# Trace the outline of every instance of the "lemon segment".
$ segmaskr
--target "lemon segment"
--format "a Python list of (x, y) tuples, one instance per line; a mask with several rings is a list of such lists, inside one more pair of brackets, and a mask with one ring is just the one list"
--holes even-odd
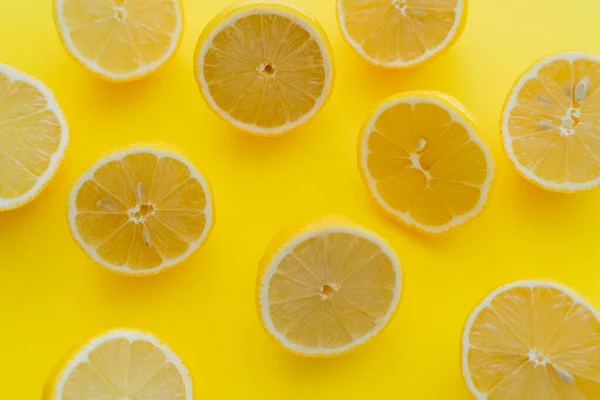
[(177, 355), (169, 348), (152, 335), (135, 330), (119, 329), (106, 333), (91, 340), (63, 365), (59, 367), (57, 376), (48, 380), (45, 396), (45, 400), (121, 399), (152, 400), (156, 399), (189, 400), (193, 399), (193, 388), (190, 374)]
[(70, 54), (87, 69), (105, 79), (111, 81), (129, 81), (142, 78), (153, 72), (166, 62), (173, 55), (181, 40), (183, 26), (182, 7), (178, 0), (54, 0), (55, 21), (60, 38)]
[(390, 68), (404, 68), (417, 65), (426, 61), (448, 49), (459, 37), (466, 23), (467, 0), (337, 0), (338, 21), (344, 37), (355, 50), (364, 58), (375, 65)]
[(402, 289), (402, 276), (399, 262), (395, 253), (383, 239), (350, 223), (330, 219), (326, 219), (275, 239), (274, 243), (266, 253), (259, 272), (257, 285), (259, 313), (266, 331), (288, 350), (304, 356), (330, 356), (345, 353), (375, 336), (389, 323), (399, 303)]
[(194, 63), (196, 78), (201, 91), (208, 104), (214, 112), (228, 122), (245, 131), (261, 135), (279, 134), (295, 128), (313, 118), (323, 106), (332, 91), (333, 79), (333, 68), (332, 53), (326, 34), (314, 18), (293, 7), (282, 4), (269, 2), (254, 2), (229, 8), (214, 19), (205, 29), (198, 42)]
[(476, 398), (491, 400), (532, 400), (541, 399), (568, 400), (600, 398), (600, 314), (581, 298), (569, 290), (553, 283), (540, 281), (523, 281), (504, 286), (494, 291), (479, 304), (468, 319), (463, 336), (463, 353), (462, 357), (463, 373), (469, 388)]
[(600, 184), (600, 101), (600, 57), (583, 53), (561, 53), (542, 59), (527, 70), (514, 86), (507, 98), (502, 117), (501, 127), (505, 149), (511, 161), (519, 173), (531, 182), (545, 189), (555, 191), (572, 192), (590, 189)]
[(494, 168), (490, 153), (475, 131), (474, 123), (462, 105), (450, 97), (436, 92), (410, 92), (400, 94), (384, 101), (369, 119), (359, 138), (358, 149), (359, 168), (364, 181), (371, 195), (383, 210), (396, 219), (423, 232), (437, 234), (463, 223), (478, 214), (486, 203)]
[(83, 175), (73, 189), (69, 201), (69, 223), (74, 237), (87, 254), (95, 261), (110, 269), (124, 274), (137, 275), (154, 274), (183, 261), (205, 241), (213, 223), (213, 200), (206, 181), (189, 161), (177, 154), (151, 147), (135, 147), (102, 159)]
[(65, 118), (52, 92), (43, 83), (32, 77), (9, 66), (0, 64), (0, 211), (19, 207), (31, 201), (46, 187), (56, 172), (65, 154), (69, 139), (68, 128)]

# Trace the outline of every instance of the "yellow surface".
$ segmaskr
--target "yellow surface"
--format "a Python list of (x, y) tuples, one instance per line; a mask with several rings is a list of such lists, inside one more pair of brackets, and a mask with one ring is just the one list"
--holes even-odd
[[(0, 60), (41, 78), (53, 89), (70, 123), (72, 139), (66, 158), (54, 181), (35, 202), (19, 210), (0, 214), (0, 359), (2, 399), (39, 399), (45, 377), (63, 354), (96, 333), (119, 325), (153, 331), (179, 353), (196, 377), (198, 399), (333, 399), (345, 394), (347, 399), (470, 399), (459, 370), (460, 338), (464, 320), (478, 301), (496, 286), (517, 279), (540, 278), (557, 280), (578, 292), (600, 309), (600, 191), (570, 195), (543, 192), (517, 175), (502, 152), (498, 122), (504, 98), (517, 76), (539, 57), (560, 50), (576, 49), (600, 53), (597, 31), (600, 3), (595, 0), (472, 0), (466, 30), (454, 48), (430, 64), (404, 72), (379, 70), (360, 58), (344, 43), (336, 26), (334, 0), (297, 0), (320, 19), (333, 42), (338, 74), (335, 90), (329, 103), (311, 124), (280, 138), (259, 138), (243, 134), (221, 122), (203, 103), (192, 74), (192, 55), (200, 30), (228, 1), (185, 1), (186, 25), (182, 47), (166, 67), (145, 81), (120, 85), (106, 83), (89, 75), (65, 53), (55, 32), (49, 2), (44, 0), (0, 1)], [(257, 317), (253, 295), (258, 262), (274, 233), (289, 222), (324, 212), (343, 214), (388, 238), (404, 264), (405, 292), (397, 317), (379, 338), (345, 357), (328, 360), (303, 359), (287, 353), (263, 332)], [(144, 140), (167, 141), (185, 150), (212, 182), (216, 203), (216, 226), (206, 245), (184, 264), (162, 275), (140, 280), (118, 276), (92, 263), (69, 236), (65, 214), (67, 195), (73, 183), (96, 159), (119, 147)], [(440, 238), (423, 237), (388, 220), (371, 202), (357, 171), (356, 142), (362, 124), (378, 102), (400, 90), (433, 89), (444, 91), (460, 100), (479, 119), (481, 136), (491, 148), (498, 167), (490, 204), (478, 219)]]

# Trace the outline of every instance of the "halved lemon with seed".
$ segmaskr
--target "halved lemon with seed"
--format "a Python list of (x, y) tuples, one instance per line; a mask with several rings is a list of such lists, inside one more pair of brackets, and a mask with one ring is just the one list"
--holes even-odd
[(600, 314), (581, 298), (568, 289), (550, 282), (538, 281), (523, 281), (500, 287), (484, 299), (473, 312), (466, 323), (463, 339), (462, 359), (463, 373), (469, 388), (477, 399), (500, 400), (557, 400), (596, 399), (600, 397)]
[(57, 170), (65, 154), (69, 139), (68, 128), (65, 118), (52, 92), (46, 85), (34, 78), (9, 66), (0, 64), (0, 211), (17, 208), (31, 201), (47, 186)]
[(278, 134), (296, 128), (314, 117), (324, 105), (332, 90), (333, 82), (333, 66), (332, 53), (326, 34), (315, 19), (294, 7), (269, 1), (258, 1), (227, 8), (207, 26), (199, 39), (194, 60), (195, 75), (201, 91), (208, 104), (215, 113), (238, 128), (255, 134), (266, 135)]
[(406, 92), (386, 100), (377, 108), (366, 124), (359, 138), (358, 150), (360, 173), (374, 200), (390, 215), (408, 225), (426, 233), (440, 233), (465, 222), (479, 213), (487, 200), (494, 167), (489, 151), (477, 134), (472, 119), (462, 105), (452, 98), (438, 92)]
[(108, 332), (92, 339), (64, 363), (57, 368), (58, 374), (49, 378), (45, 391), (45, 400), (121, 399), (152, 400), (162, 399), (177, 400), (191, 400), (193, 396), (193, 387), (190, 374), (177, 354), (153, 335), (135, 330), (125, 329), (116, 329)]
[(55, 22), (60, 37), (67, 50), (80, 64), (93, 73), (109, 81), (129, 81), (142, 78), (154, 72), (173, 56), (182, 38), (183, 24), (183, 11), (179, 0), (54, 0), (54, 10)]
[(337, 0), (338, 21), (344, 37), (355, 50), (364, 58), (375, 65), (390, 68), (403, 68), (415, 66), (428, 60), (450, 48), (460, 36), (466, 24), (467, 0)]
[(376, 336), (390, 321), (399, 303), (402, 289), (402, 276), (399, 262), (393, 249), (380, 237), (348, 222), (329, 218), (278, 236), (267, 251), (260, 267), (257, 284), (259, 313), (266, 331), (287, 349), (304, 356), (330, 356), (344, 353)]
[(543, 59), (530, 67), (516, 83), (508, 96), (503, 113), (501, 126), (505, 150), (518, 172), (528, 180), (548, 190), (570, 192), (585, 190), (598, 186), (600, 181), (600, 57), (583, 53), (561, 53)]
[(185, 260), (204, 243), (213, 225), (213, 200), (207, 182), (191, 162), (179, 154), (152, 147), (135, 147), (113, 154), (100, 160), (81, 177), (72, 190), (69, 201), (68, 214), (70, 228), (76, 240), (82, 248), (93, 260), (114, 271), (130, 275), (143, 275), (154, 274)]

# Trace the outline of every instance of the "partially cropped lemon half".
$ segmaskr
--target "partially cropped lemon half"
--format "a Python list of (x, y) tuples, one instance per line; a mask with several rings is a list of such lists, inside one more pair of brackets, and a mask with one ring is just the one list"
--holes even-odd
[(272, 1), (253, 1), (229, 7), (210, 22), (199, 38), (194, 59), (194, 67), (197, 83), (207, 103), (214, 112), (226, 121), (245, 131), (260, 135), (276, 135), (293, 129), (312, 119), (322, 108), (332, 92), (333, 82), (333, 54), (326, 34), (315, 18), (292, 6)]
[(214, 209), (213, 198), (207, 182), (190, 161), (179, 153), (152, 146), (136, 146), (112, 154), (101, 159), (82, 175), (72, 190), (68, 206), (68, 220), (71, 231), (78, 244), (93, 260), (113, 271), (136, 276), (155, 274), (184, 261), (205, 242), (214, 223)]
[(106, 80), (115, 82), (130, 81), (140, 79), (154, 72), (173, 56), (182, 38), (183, 26), (183, 10), (180, 0), (54, 0), (54, 11), (55, 23), (60, 37), (67, 51), (86, 69)]
[(588, 303), (570, 290), (554, 283), (543, 281), (521, 281), (502, 286), (491, 293), (476, 307), (467, 321), (463, 334), (462, 363), (463, 373), (469, 389), (476, 398), (482, 400), (580, 400), (600, 398), (600, 314)]
[(193, 387), (191, 375), (177, 354), (153, 335), (136, 330), (126, 329), (115, 329), (92, 339), (56, 368), (56, 372), (48, 379), (44, 393), (44, 400), (122, 399), (149, 400), (165, 399), (174, 400), (193, 400)]
[(354, 224), (338, 218), (325, 218), (318, 221), (284, 231), (275, 238), (262, 260), (257, 281), (257, 298), (259, 314), (266, 331), (288, 350), (304, 356), (323, 357), (343, 354), (375, 337), (390, 321), (398, 307), (402, 291), (402, 274), (400, 264), (394, 250), (379, 236)]
[(468, 0), (337, 0), (337, 8), (338, 20), (343, 36), (356, 52), (374, 65), (389, 68), (407, 68), (422, 64), (449, 49), (460, 36), (466, 24)]
[(53, 93), (45, 84), (30, 76), (9, 66), (0, 64), (0, 211), (17, 208), (30, 202), (50, 183), (64, 157), (69, 140), (69, 130), (64, 116)]
[(533, 64), (516, 82), (507, 98), (501, 120), (501, 128), (505, 150), (517, 171), (529, 181), (547, 190), (563, 192), (574, 192), (590, 189), (600, 185), (600, 56), (584, 53), (560, 53), (545, 58)]
[(372, 198), (387, 214), (409, 226), (425, 233), (438, 234), (464, 223), (479, 214), (487, 203), (494, 169), (494, 164), (488, 149), (477, 133), (473, 118), (458, 101), (442, 93), (427, 91), (401, 93), (386, 100), (374, 111), (365, 125), (358, 141), (358, 159), (360, 172)]

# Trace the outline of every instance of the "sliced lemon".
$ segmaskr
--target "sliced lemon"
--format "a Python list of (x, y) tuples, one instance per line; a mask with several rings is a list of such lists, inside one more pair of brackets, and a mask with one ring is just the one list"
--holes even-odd
[(68, 214), (70, 228), (77, 242), (93, 260), (114, 271), (131, 275), (142, 275), (153, 274), (182, 262), (204, 243), (213, 225), (213, 200), (207, 183), (193, 165), (181, 155), (152, 147), (135, 147), (111, 155), (100, 160), (81, 177), (72, 190), (69, 201)]
[(182, 37), (183, 20), (183, 11), (179, 0), (54, 0), (54, 9), (55, 21), (59, 35), (68, 52), (82, 65), (88, 70), (109, 81), (129, 81), (139, 79), (152, 73), (173, 56)]
[(119, 329), (108, 332), (93, 339), (86, 344), (63, 365), (59, 366), (57, 375), (50, 378), (46, 386), (45, 400), (121, 399), (152, 400), (162, 399), (177, 400), (191, 400), (193, 396), (193, 388), (190, 374), (178, 356), (168, 347), (152, 335), (135, 330)]
[(516, 83), (507, 98), (502, 117), (502, 134), (506, 152), (519, 173), (528, 180), (548, 190), (570, 192), (589, 189), (600, 185), (600, 89), (600, 57), (582, 53), (561, 53), (543, 59), (528, 69)]
[(402, 289), (402, 276), (399, 262), (395, 253), (385, 241), (376, 235), (350, 223), (333, 219), (325, 219), (288, 234), (281, 234), (267, 251), (260, 268), (257, 284), (259, 314), (268, 333), (290, 351), (307, 356), (329, 356), (344, 353), (367, 341), (379, 333), (390, 321), (399, 303)]
[(64, 156), (69, 139), (67, 123), (52, 92), (43, 83), (32, 77), (11, 67), (0, 64), (0, 211), (19, 207), (33, 200), (48, 184), (56, 172)]
[(486, 203), (494, 167), (489, 151), (477, 135), (472, 120), (462, 106), (456, 100), (437, 92), (408, 92), (392, 97), (379, 106), (369, 120), (359, 138), (359, 167), (364, 181), (374, 199), (388, 214), (410, 226), (427, 233), (440, 233), (465, 222), (480, 212)]
[(364, 58), (375, 65), (390, 68), (404, 68), (417, 65), (447, 50), (460, 36), (466, 24), (467, 0), (337, 0), (338, 21), (344, 37), (355, 50)]
[(240, 129), (260, 135), (278, 134), (295, 128), (311, 119), (323, 106), (332, 91), (333, 79), (332, 53), (326, 34), (316, 20), (293, 7), (267, 1), (260, 1), (232, 7), (217, 16), (205, 29), (198, 42), (194, 61), (195, 75), (204, 98), (215, 113)]
[(469, 388), (477, 399), (500, 400), (580, 400), (600, 398), (600, 315), (586, 302), (568, 289), (549, 282), (525, 281), (502, 286), (485, 298), (468, 319), (463, 336), (463, 372)]

